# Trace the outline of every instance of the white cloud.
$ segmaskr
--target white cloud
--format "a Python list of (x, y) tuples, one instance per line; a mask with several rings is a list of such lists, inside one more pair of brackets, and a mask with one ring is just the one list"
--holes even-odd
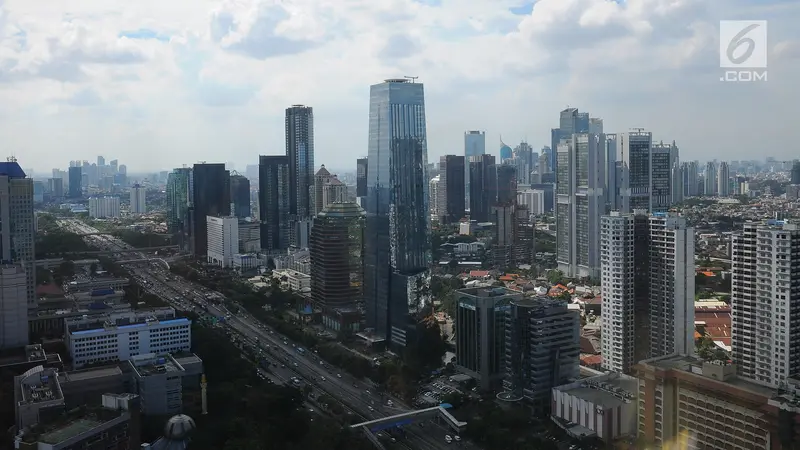
[[(315, 107), (318, 161), (338, 170), (353, 169), (355, 157), (365, 154), (369, 85), (387, 78), (413, 74), (426, 84), (430, 161), (445, 153), (461, 153), (464, 129), (487, 129), (491, 149), (501, 133), (508, 142), (524, 138), (538, 146), (547, 144), (559, 110), (568, 104), (604, 118), (609, 132), (640, 126), (650, 128), (658, 139), (678, 141), (684, 158), (756, 158), (768, 151), (780, 159), (797, 157), (782, 143), (800, 141), (800, 132), (774, 117), (794, 118), (800, 111), (800, 92), (793, 81), (800, 78), (800, 37), (794, 24), (800, 17), (800, 4), (778, 0), (540, 0), (524, 15), (524, 0), (442, 0), (434, 3), (409, 0), (142, 0), (124, 3), (101, 0), (0, 0), (0, 134), (6, 147), (41, 171), (66, 164), (69, 159), (93, 159), (97, 153), (124, 161), (133, 169), (164, 169), (199, 160), (236, 162), (239, 167), (257, 162), (257, 155), (283, 152), (283, 113), (286, 106), (301, 102)], [(719, 83), (717, 28), (720, 19), (769, 19), (771, 47), (769, 82), (753, 86)]]

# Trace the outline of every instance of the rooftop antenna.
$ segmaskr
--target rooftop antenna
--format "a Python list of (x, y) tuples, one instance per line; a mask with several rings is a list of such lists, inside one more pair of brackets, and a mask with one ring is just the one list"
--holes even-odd
[(411, 80), (412, 84), (413, 82), (414, 84), (419, 77), (417, 76), (404, 76), (405, 79)]
[(7, 157), (7, 162), (17, 162), (17, 158), (12, 154), (11, 156)]

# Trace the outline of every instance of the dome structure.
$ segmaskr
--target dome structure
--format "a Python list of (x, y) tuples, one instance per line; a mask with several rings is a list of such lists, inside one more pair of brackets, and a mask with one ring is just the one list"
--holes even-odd
[(500, 157), (501, 161), (508, 159), (511, 159), (513, 156), (513, 152), (512, 148), (504, 143), (501, 137), (500, 144), (501, 142), (500, 153)]
[(185, 440), (188, 436), (196, 427), (195, 421), (190, 416), (182, 414), (178, 414), (170, 418), (167, 422), (164, 429), (164, 438), (175, 441)]

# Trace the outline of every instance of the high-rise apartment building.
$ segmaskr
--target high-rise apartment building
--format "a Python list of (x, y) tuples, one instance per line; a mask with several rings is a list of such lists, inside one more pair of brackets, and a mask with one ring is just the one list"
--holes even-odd
[(484, 155), (486, 152), (486, 147), (485, 132), (474, 130), (464, 132), (464, 145), (465, 167), (465, 206), (469, 206), (470, 196), (470, 169), (469, 164), (473, 157)]
[(694, 232), (684, 218), (672, 213), (655, 213), (649, 216), (644, 209), (630, 214), (613, 213), (602, 217), (600, 241), (601, 251), (601, 278), (603, 309), (602, 334), (603, 366), (609, 370), (628, 372), (638, 360), (658, 357), (674, 353), (689, 355), (694, 353)]
[(137, 215), (146, 214), (146, 191), (145, 187), (138, 184), (134, 184), (130, 190), (130, 213)]
[(357, 158), (356, 187), (356, 197), (367, 197), (367, 186), (368, 164), (368, 158)]
[(261, 245), (263, 250), (268, 253), (278, 253), (289, 249), (290, 220), (289, 199), (290, 180), (289, 171), (289, 160), (287, 156), (263, 156), (259, 156), (259, 213), (261, 225)]
[(731, 195), (730, 180), (730, 171), (728, 163), (724, 161), (719, 163), (717, 173), (717, 192), (720, 197), (728, 197)]
[(683, 163), (684, 168), (683, 171), (683, 193), (684, 197), (694, 197), (700, 195), (699, 184), (699, 163), (696, 161), (691, 161), (687, 163)]
[(800, 250), (800, 227), (793, 223), (771, 220), (765, 223), (745, 223), (742, 231), (734, 235), (732, 241), (732, 349), (739, 376), (770, 387), (778, 387), (789, 378), (800, 378), (800, 313), (797, 308), (800, 296), (793, 284), (800, 275), (800, 259), (797, 255)]
[(82, 171), (81, 167), (70, 167), (68, 171), (68, 180), (69, 198), (81, 198), (83, 194), (82, 191)]
[(600, 216), (605, 213), (606, 201), (604, 194), (605, 182), (604, 178), (605, 162), (605, 136), (582, 133), (561, 141), (557, 150), (556, 217), (556, 259), (560, 270), (570, 277), (599, 277), (600, 271), (599, 237)]
[(119, 197), (113, 196), (94, 196), (89, 198), (88, 202), (89, 216), (93, 218), (116, 218), (120, 217), (120, 201)]
[(514, 236), (514, 262), (517, 267), (524, 264), (533, 264), (535, 257), (535, 224), (531, 217), (531, 211), (527, 205), (521, 205), (519, 204), (515, 206), (516, 226)]
[(473, 156), (469, 163), (470, 167), (470, 201), (470, 218), (480, 223), (489, 221), (490, 209), (497, 199), (497, 172), (494, 155), (481, 155), (479, 156)]
[(439, 221), (444, 220), (445, 212), (445, 204), (446, 188), (442, 182), (441, 178), (441, 174), (438, 174), (429, 180), (428, 184), (429, 200), (429, 213), (432, 219)]
[(679, 161), (679, 151), (674, 141), (671, 144), (662, 142), (653, 144), (651, 148), (650, 165), (650, 212), (667, 212), (675, 201), (673, 189), (676, 185), (675, 178), (675, 168)]
[(536, 413), (545, 413), (549, 411), (552, 388), (578, 378), (579, 374), (580, 339), (579, 334), (579, 315), (567, 309), (567, 302), (542, 296), (511, 301), (505, 309), (505, 359), (504, 363), (506, 374), (503, 384), (507, 392), (502, 394), (510, 399), (523, 398), (529, 402)]
[(310, 189), (314, 184), (314, 131), (313, 108), (308, 106), (300, 105), (294, 105), (286, 109), (285, 127), (286, 141), (286, 155), (289, 159), (290, 197), (290, 215), (296, 220), (309, 218), (313, 212)]
[(207, 216), (207, 235), (208, 237), (206, 261), (210, 264), (216, 265), (224, 268), (232, 266), (234, 257), (238, 252), (239, 246), (239, 220), (235, 217), (221, 217)]
[(441, 185), (444, 189), (444, 211), (440, 211), (443, 223), (458, 223), (465, 215), (465, 207), (466, 203), (465, 194), (465, 156), (447, 155), (440, 158), (440, 173)]
[(205, 259), (208, 252), (207, 245), (208, 241), (206, 216), (227, 216), (231, 215), (230, 186), (229, 172), (225, 168), (225, 163), (203, 163), (193, 165), (193, 217), (192, 224), (194, 229), (192, 234), (194, 241), (194, 257)]
[(246, 218), (251, 217), (250, 188), (250, 180), (246, 177), (240, 174), (234, 174), (230, 176), (230, 188), (231, 210), (232, 214), (238, 218)]
[(324, 310), (344, 308), (351, 309), (363, 305), (364, 244), (365, 211), (356, 204), (348, 202), (339, 202), (328, 205), (317, 215), (312, 229), (309, 248), (311, 261), (311, 295), (313, 303)]
[(718, 192), (717, 190), (718, 186), (717, 177), (717, 164), (713, 161), (707, 161), (704, 177), (704, 196), (716, 196)]
[(424, 91), (423, 84), (404, 79), (390, 79), (370, 87), (370, 97), (367, 212), (365, 240), (365, 297), (367, 326), (395, 346), (406, 346), (408, 331), (415, 326), (410, 319), (428, 299), (426, 287), (429, 283), (430, 245), (427, 181), (427, 148)]

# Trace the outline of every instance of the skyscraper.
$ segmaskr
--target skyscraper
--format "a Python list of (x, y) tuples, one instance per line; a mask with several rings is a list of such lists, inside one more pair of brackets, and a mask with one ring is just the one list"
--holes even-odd
[(472, 157), (486, 154), (486, 149), (485, 132), (474, 130), (465, 132), (464, 138), (465, 173), (465, 206), (468, 206), (470, 199), (470, 169), (469, 165)]
[(516, 204), (517, 194), (517, 171), (515, 167), (507, 164), (503, 164), (496, 166), (496, 193), (492, 196), (496, 204), (506, 205), (510, 206)]
[(368, 158), (357, 158), (357, 175), (356, 197), (367, 197), (367, 186), (368, 164)]
[(651, 210), (651, 169), (652, 133), (639, 129), (635, 129), (629, 132), (617, 134), (617, 142), (619, 171), (618, 186), (620, 195), (619, 204), (619, 211), (629, 213), (635, 210)]
[(730, 171), (728, 163), (724, 161), (719, 163), (717, 174), (717, 192), (720, 197), (729, 197), (731, 193), (730, 184)]
[(650, 212), (665, 212), (669, 210), (673, 203), (674, 168), (676, 163), (679, 163), (679, 151), (674, 141), (671, 144), (662, 142), (651, 145), (650, 174)]
[(790, 176), (790, 183), (793, 184), (800, 184), (800, 161), (794, 160), (792, 166)]
[(800, 247), (800, 230), (796, 224), (772, 220), (765, 223), (745, 223), (742, 231), (734, 234), (732, 241), (732, 355), (739, 376), (770, 387), (777, 387), (788, 378), (800, 378), (800, 348), (797, 344), (797, 337), (800, 333), (800, 312), (797, 308), (800, 295), (793, 285), (800, 275), (797, 252)]
[(411, 82), (407, 79), (390, 79), (370, 87), (367, 213), (365, 240), (365, 297), (367, 326), (396, 346), (406, 346), (408, 332), (414, 325), (409, 316), (416, 313), (428, 301), (426, 291), (429, 283), (430, 245), (426, 166), (427, 162), (427, 148), (424, 91), (423, 84)]
[(314, 184), (314, 131), (313, 108), (308, 106), (300, 105), (294, 105), (286, 109), (285, 127), (286, 143), (286, 155), (289, 160), (289, 173), (290, 183), (289, 202), (290, 210), (293, 220), (300, 220), (309, 218), (313, 212), (310, 189)]
[(75, 167), (70, 167), (68, 171), (68, 182), (69, 198), (82, 198), (82, 167)]
[(717, 179), (717, 167), (715, 161), (707, 161), (704, 177), (704, 196), (713, 196), (717, 195), (717, 190), (718, 186)]
[(230, 216), (230, 186), (229, 173), (225, 168), (225, 163), (203, 163), (193, 165), (193, 224), (194, 256), (205, 260), (207, 256), (207, 216)]
[(101, 167), (105, 165), (105, 158), (102, 156), (97, 156), (97, 161), (96, 165), (99, 167)]
[[(34, 290), (36, 284), (35, 277), (35, 252), (34, 248), (35, 230), (33, 203), (33, 180), (26, 177), (25, 173), (16, 161), (0, 162), (0, 258), (3, 262), (18, 265), (25, 271), (25, 288), (26, 296), (21, 299), (29, 308), (37, 306)], [(7, 273), (13, 278), (10, 268)], [(9, 301), (16, 301), (13, 295)], [(8, 305), (12, 309), (17, 309), (12, 305)]]
[(699, 183), (699, 165), (697, 161), (691, 161), (687, 163), (684, 163), (683, 177), (684, 191), (684, 197), (694, 197), (699, 195), (699, 191), (698, 187)]
[(612, 213), (601, 218), (601, 261), (603, 310), (602, 341), (604, 369), (628, 372), (633, 364), (643, 359), (665, 356), (673, 353), (691, 355), (694, 351), (694, 232), (684, 218), (672, 213), (655, 213), (649, 216), (643, 209), (631, 214)]
[(556, 222), (556, 243), (558, 268), (568, 276), (597, 278), (600, 274), (599, 231), (600, 218), (605, 212), (606, 200), (604, 195), (605, 181), (605, 136), (582, 133), (573, 135), (570, 139), (562, 140), (557, 149)]
[(497, 188), (497, 173), (494, 155), (481, 155), (479, 156), (473, 156), (469, 163), (470, 169), (470, 218), (479, 222), (488, 222), (489, 220), (491, 206), (496, 202)]
[(230, 185), (231, 209), (234, 216), (238, 218), (246, 218), (251, 217), (250, 192), (250, 182), (248, 178), (240, 174), (234, 174), (230, 176)]
[(464, 156), (448, 155), (440, 157), (440, 174), (444, 188), (444, 210), (442, 215), (444, 223), (456, 223), (464, 217), (465, 213), (465, 183), (464, 179), (465, 169), (465, 160)]
[(146, 214), (146, 189), (142, 186), (138, 184), (134, 184), (130, 190), (130, 214)]
[(193, 195), (193, 182), (192, 169), (185, 167), (175, 169), (169, 174), (166, 187), (167, 203), (167, 226), (169, 232), (178, 237), (181, 247), (187, 250), (191, 243), (190, 239), (193, 228), (190, 211)]
[(326, 206), (317, 216), (311, 232), (310, 246), (311, 268), (311, 297), (315, 304), (325, 310), (337, 308), (353, 308), (362, 304), (364, 264), (363, 254), (364, 250), (363, 244), (365, 216), (364, 210), (354, 203), (338, 202)]
[(259, 213), (261, 224), (261, 248), (268, 253), (278, 253), (289, 248), (289, 234), (291, 225), (289, 219), (289, 192), (290, 188), (289, 161), (288, 156), (259, 156)]

